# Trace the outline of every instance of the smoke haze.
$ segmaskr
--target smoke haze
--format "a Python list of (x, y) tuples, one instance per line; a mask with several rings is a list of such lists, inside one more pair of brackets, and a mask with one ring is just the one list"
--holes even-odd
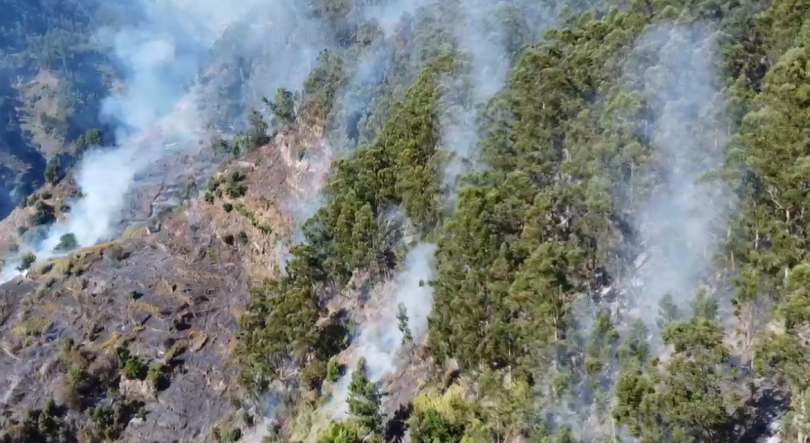
[(713, 62), (716, 51), (714, 34), (705, 28), (662, 24), (644, 33), (636, 43), (633, 58), (653, 60), (652, 65), (642, 70), (631, 66), (630, 75), (644, 87), (641, 91), (657, 117), (649, 130), (655, 159), (654, 167), (663, 180), (652, 185), (648, 198), (641, 208), (637, 226), (642, 248), (651, 257), (640, 269), (642, 305), (654, 310), (665, 293), (670, 293), (682, 306), (691, 300), (699, 283), (711, 269), (717, 245), (713, 232), (723, 221), (729, 202), (729, 195), (721, 182), (704, 180), (706, 174), (719, 169), (724, 161), (724, 147), (727, 141), (726, 129), (719, 120), (724, 109), (724, 99), (720, 91)]

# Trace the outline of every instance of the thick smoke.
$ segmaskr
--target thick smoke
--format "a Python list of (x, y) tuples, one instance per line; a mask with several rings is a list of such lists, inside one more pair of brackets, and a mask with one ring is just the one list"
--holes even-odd
[[(163, 174), (162, 170), (153, 170), (158, 162), (169, 163), (178, 156), (198, 153), (211, 136), (205, 131), (217, 117), (219, 101), (238, 102), (245, 108), (258, 105), (264, 95), (270, 97), (278, 87), (298, 90), (314, 64), (319, 51), (325, 47), (320, 27), (297, 6), (277, 0), (251, 0), (227, 5), (212, 1), (173, 0), (169, 2), (143, 0), (137, 5), (143, 14), (123, 29), (102, 29), (96, 36), (99, 44), (108, 46), (111, 57), (123, 74), (121, 87), (105, 100), (101, 116), (115, 126), (115, 146), (88, 153), (77, 169), (76, 178), (82, 194), (72, 205), (72, 213), (52, 227), (35, 252), (39, 259), (51, 257), (61, 235), (74, 233), (80, 246), (90, 246), (115, 237), (123, 230), (124, 211), (139, 182), (146, 174)], [(241, 94), (222, 94), (223, 83), (217, 80), (231, 74), (226, 68), (210, 64), (221, 61), (222, 53), (235, 58), (257, 60), (245, 72), (239, 71)], [(3, 272), (6, 279), (17, 275), (13, 263)]]
[(665, 294), (671, 294), (677, 302), (684, 305), (693, 297), (698, 285), (710, 272), (718, 243), (714, 233), (724, 220), (729, 204), (729, 195), (720, 180), (706, 181), (706, 174), (719, 169), (724, 161), (724, 146), (727, 141), (726, 127), (720, 121), (725, 101), (718, 85), (713, 59), (716, 49), (715, 35), (704, 28), (667, 25), (653, 28), (638, 39), (633, 56), (634, 60), (653, 60), (644, 70), (632, 66), (630, 75), (643, 86), (642, 93), (657, 118), (648, 128), (648, 122), (640, 122), (651, 139), (655, 158), (654, 173), (662, 179), (652, 185), (646, 201), (639, 213), (637, 228), (642, 248), (649, 257), (639, 270), (641, 306), (654, 309)]
[(189, 32), (193, 25), (185, 25), (180, 12), (163, 15), (156, 11), (146, 16), (161, 15), (161, 19), (153, 20), (139, 27), (101, 33), (98, 39), (111, 38), (113, 58), (125, 73), (125, 85), (122, 91), (105, 99), (101, 115), (109, 121), (116, 122), (116, 147), (89, 153), (80, 164), (76, 178), (83, 195), (76, 203), (71, 214), (67, 219), (53, 227), (41, 251), (46, 254), (57, 244), (62, 233), (74, 233), (80, 246), (89, 246), (108, 239), (114, 234), (129, 192), (132, 188), (138, 175), (159, 158), (175, 154), (178, 149), (196, 149), (199, 145), (195, 142), (202, 132), (194, 98), (187, 91), (204, 56), (205, 46), (199, 42), (198, 32)]

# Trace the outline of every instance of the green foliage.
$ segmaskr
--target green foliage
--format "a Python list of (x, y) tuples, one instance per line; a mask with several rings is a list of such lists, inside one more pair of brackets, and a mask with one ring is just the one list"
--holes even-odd
[(30, 221), (32, 225), (37, 226), (47, 225), (52, 223), (56, 220), (55, 213), (53, 206), (49, 205), (44, 202), (40, 200), (36, 202), (34, 206), (35, 212), (31, 216)]
[(383, 425), (383, 417), (381, 407), (381, 396), (375, 383), (368, 379), (368, 372), (366, 360), (362, 357), (358, 362), (357, 366), (352, 374), (349, 386), (349, 394), (348, 403), (350, 415), (371, 438), (381, 438), (384, 430)]
[(69, 251), (74, 249), (78, 247), (78, 242), (74, 233), (68, 233), (60, 236), (60, 242), (55, 246), (54, 251)]
[(78, 152), (82, 152), (91, 147), (96, 146), (104, 146), (103, 133), (98, 129), (90, 129), (83, 134), (78, 137), (74, 142), (75, 147)]
[(17, 269), (17, 270), (22, 271), (28, 270), (36, 261), (36, 257), (32, 252), (27, 252), (20, 258), (21, 262)]
[(90, 411), (90, 416), (93, 427), (91, 433), (94, 437), (107, 440), (117, 440), (131, 420), (142, 409), (142, 404), (123, 400), (119, 400), (108, 406), (101, 405), (97, 406)]
[(431, 443), (435, 442), (458, 443), (471, 440), (479, 432), (481, 423), (479, 406), (472, 402), (465, 400), (463, 394), (459, 388), (456, 386), (451, 388), (443, 395), (434, 390), (429, 390), (415, 399), (413, 412), (408, 422), (413, 443)]
[[(317, 66), (309, 75), (304, 85), (304, 94), (303, 112), (307, 119), (316, 122), (324, 122), (331, 113), (334, 106), (337, 93), (348, 82), (342, 58), (325, 49), (319, 56)], [(287, 117), (279, 117), (283, 122), (289, 124), (294, 120), (296, 114), (286, 111)], [(288, 104), (282, 108), (293, 108), (294, 104)], [(274, 103), (279, 103), (280, 98), (278, 94)], [(285, 100), (289, 102), (290, 98), (285, 96)], [(282, 109), (282, 114), (286, 113)]]
[(247, 141), (250, 152), (266, 144), (270, 142), (270, 138), (268, 135), (269, 125), (265, 123), (261, 115), (257, 111), (253, 110), (249, 116), (250, 130), (247, 137)]
[(157, 389), (163, 389), (168, 381), (167, 375), (166, 375), (168, 368), (167, 366), (161, 363), (153, 363), (149, 365), (149, 366), (146, 378), (147, 378), (152, 385)]
[(331, 359), (328, 363), (327, 368), (326, 380), (332, 383), (336, 383), (342, 376), (345, 371), (345, 366), (335, 359)]
[(293, 123), (296, 118), (296, 104), (295, 97), (293, 93), (283, 88), (279, 88), (276, 93), (275, 97), (273, 101), (263, 98), (264, 103), (268, 106), (275, 116), (278, 121), (283, 125), (288, 125)]
[(316, 360), (310, 363), (302, 370), (301, 380), (304, 385), (305, 386), (310, 389), (319, 389), (323, 381), (327, 376), (327, 363), (320, 360)]
[[(57, 406), (53, 400), (48, 400), (43, 410), (28, 410), (25, 415), (21, 424), (15, 429), (5, 429), (0, 432), (0, 441), (17, 442), (45, 442), (74, 443), (77, 441), (75, 428), (70, 421), (65, 420), (65, 411)], [(2, 431), (9, 431), (9, 434), (2, 433)]]
[(130, 379), (136, 380), (143, 380), (147, 377), (148, 371), (147, 365), (138, 357), (129, 357), (121, 370), (121, 374)]
[(45, 178), (47, 183), (53, 184), (60, 180), (63, 173), (61, 169), (61, 163), (58, 157), (49, 161), (44, 172)]
[(327, 430), (320, 435), (316, 441), (318, 443), (361, 443), (365, 441), (359, 428), (354, 423), (337, 422), (333, 422)]
[[(335, 175), (326, 188), (327, 204), (303, 227), (307, 243), (291, 249), (292, 258), (287, 266), (287, 275), (253, 290), (249, 311), (242, 319), (238, 354), (248, 368), (243, 375), (243, 382), (254, 388), (261, 388), (280, 375), (289, 364), (307, 361), (307, 357), (315, 355), (322, 361), (327, 361), (342, 348), (343, 337), (330, 338), (332, 329), (320, 328), (315, 324), (324, 312), (316, 292), (323, 284), (333, 283), (345, 286), (355, 269), (372, 268), (379, 273), (386, 270), (393, 247), (377, 220), (390, 205), (402, 204), (410, 217), (426, 230), (438, 221), (438, 165), (435, 158), (439, 127), (435, 114), (439, 99), (438, 76), (454, 66), (451, 60), (440, 60), (424, 72), (398, 108), (397, 117), (390, 122), (377, 142), (362, 148), (351, 157), (337, 162)], [(263, 227), (253, 212), (243, 205), (235, 205), (237, 211), (250, 218), (255, 227)]]
[[(418, 237), (438, 243), (433, 312), (429, 319), (429, 350), (440, 364), (454, 358), (475, 385), (480, 402), (467, 399), (453, 386), (445, 394), (431, 391), (417, 397), (409, 424), (414, 442), (508, 441), (518, 435), (545, 443), (587, 440), (578, 427), (558, 427), (554, 436), (544, 430), (544, 408), (572, 408), (589, 413), (567, 421), (596, 421), (597, 434), (615, 422), (643, 442), (737, 442), (751, 419), (742, 382), (759, 383), (731, 358), (730, 337), (718, 323), (718, 302), (702, 289), (691, 307), (676, 302), (681, 294), (665, 294), (656, 317), (628, 322), (625, 315), (612, 315), (598, 294), (609, 286), (620, 295), (619, 307), (637, 295), (623, 292), (635, 271), (633, 259), (647, 247), (633, 230), (639, 205), (662, 180), (658, 155), (652, 148), (660, 104), (636, 91), (657, 87), (651, 79), (678, 74), (656, 65), (637, 38), (657, 25), (676, 22), (688, 29), (706, 26), (716, 32), (718, 85), (724, 87), (725, 109), (697, 114), (694, 120), (723, 122), (729, 162), (707, 179), (727, 180), (740, 213), (727, 232), (711, 233), (722, 246), (717, 269), (706, 270), (711, 284), (724, 290), (733, 277), (742, 359), (754, 354), (753, 367), (793, 395), (790, 432), (805, 434), (807, 346), (796, 337), (810, 319), (807, 219), (808, 157), (806, 130), (809, 106), (810, 8), (795, 0), (764, 2), (569, 2), (557, 27), (538, 43), (521, 2), (501, 2), (494, 17), (506, 25), (501, 36), (512, 52), (511, 73), (504, 88), (478, 109), (478, 152), (486, 168), (463, 177), (452, 208), (446, 208), (441, 172), (447, 161), (440, 122), (450, 106), (470, 107), (469, 64), (453, 38), (457, 1), (424, 8), (400, 24), (391, 53), (392, 65), (377, 84), (364, 85), (351, 92), (361, 111), (341, 109), (335, 99), (368, 49), (386, 43), (385, 33), (372, 22), (346, 26), (353, 2), (313, 0), (311, 9), (338, 35), (350, 34), (345, 48), (322, 54), (300, 97), (286, 90), (267, 103), (283, 126), (301, 120), (331, 128), (342, 124), (357, 150), (335, 163), (323, 207), (303, 228), (305, 241), (293, 250), (286, 274), (254, 290), (248, 313), (242, 318), (238, 350), (247, 384), (260, 390), (292, 367), (315, 363), (301, 374), (305, 384), (314, 388), (324, 376), (332, 382), (340, 378), (335, 356), (347, 336), (323, 326), (328, 300), (358, 274), (373, 282), (387, 275), (398, 259), (396, 227), (386, 222), (394, 207), (403, 211)], [(332, 425), (319, 441), (358, 441), (379, 424), (374, 400), (355, 393), (353, 421)], [(761, 334), (772, 310), (785, 334)], [(371, 385), (360, 372), (352, 380), (356, 393)], [(407, 313), (401, 308), (397, 322), (408, 342)], [(233, 206), (257, 226), (262, 226), (249, 207)], [(208, 201), (230, 195), (225, 187), (205, 194)]]
[(729, 352), (723, 342), (724, 334), (716, 319), (716, 303), (699, 294), (696, 301), (697, 305), (703, 305), (690, 320), (674, 323), (667, 327), (663, 336), (665, 345), (672, 346), (675, 352), (664, 365), (630, 365), (623, 372), (618, 382), (616, 395), (618, 403), (613, 413), (617, 423), (627, 426), (633, 436), (643, 442), (670, 441), (703, 441), (726, 442), (736, 441), (734, 434), (734, 424), (736, 419), (746, 414), (741, 396), (734, 390), (738, 381), (737, 372), (733, 370)]
[(403, 343), (410, 344), (414, 341), (408, 324), (409, 319), (408, 319), (406, 307), (402, 302), (398, 306), (397, 318), (398, 322), (398, 327), (400, 331), (403, 335)]

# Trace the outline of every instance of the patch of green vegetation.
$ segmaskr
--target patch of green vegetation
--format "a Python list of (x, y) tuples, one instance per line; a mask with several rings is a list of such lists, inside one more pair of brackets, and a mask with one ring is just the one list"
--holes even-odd
[(78, 248), (78, 242), (74, 233), (68, 233), (60, 236), (60, 242), (54, 247), (54, 251), (69, 251)]
[(31, 252), (27, 252), (20, 258), (21, 262), (17, 269), (22, 272), (27, 270), (35, 263), (37, 259), (35, 255)]
[(213, 435), (217, 443), (236, 443), (241, 439), (242, 435), (242, 430), (236, 427), (222, 431), (219, 427), (215, 427), (213, 431)]
[(250, 209), (245, 205), (241, 204), (237, 204), (235, 207), (238, 213), (242, 215), (248, 219), (254, 227), (260, 230), (263, 234), (268, 235), (272, 234), (273, 230), (270, 226), (266, 224), (261, 221), (256, 213)]
[(48, 225), (52, 223), (56, 220), (55, 212), (53, 206), (47, 204), (42, 201), (36, 201), (35, 205), (34, 203), (35, 212), (31, 215), (30, 222), (33, 226), (39, 226)]

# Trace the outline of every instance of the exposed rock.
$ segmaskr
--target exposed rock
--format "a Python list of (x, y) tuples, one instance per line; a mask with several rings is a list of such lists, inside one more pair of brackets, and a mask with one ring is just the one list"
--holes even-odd
[(137, 400), (145, 402), (151, 402), (157, 400), (157, 390), (153, 384), (147, 380), (131, 380), (123, 377), (120, 382), (120, 392), (128, 399)]
[(189, 334), (189, 350), (192, 352), (197, 352), (204, 347), (208, 340), (208, 336), (205, 332), (201, 331), (191, 331)]

